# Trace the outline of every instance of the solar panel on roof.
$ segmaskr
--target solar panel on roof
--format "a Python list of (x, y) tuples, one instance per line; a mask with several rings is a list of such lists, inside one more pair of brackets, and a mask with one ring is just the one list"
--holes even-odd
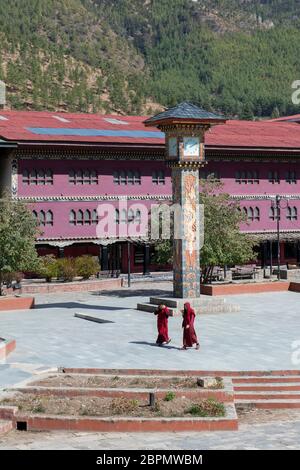
[(111, 118), (104, 118), (105, 121), (115, 125), (129, 125), (129, 123), (128, 122), (117, 119)]
[(165, 134), (161, 132), (149, 131), (134, 131), (110, 130), (94, 129), (72, 128), (42, 128), (30, 127), (26, 129), (36, 135), (67, 136), (71, 136), (94, 137), (118, 137), (141, 138), (165, 139)]

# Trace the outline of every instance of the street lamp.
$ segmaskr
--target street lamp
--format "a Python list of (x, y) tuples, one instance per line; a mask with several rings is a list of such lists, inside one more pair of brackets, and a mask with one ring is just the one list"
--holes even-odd
[(280, 195), (276, 195), (276, 209), (277, 229), (277, 254), (278, 274), (278, 280), (282, 279), (281, 278), (280, 273), (280, 264), (281, 266), (280, 259), (281, 259), (280, 252), (280, 205), (281, 197)]

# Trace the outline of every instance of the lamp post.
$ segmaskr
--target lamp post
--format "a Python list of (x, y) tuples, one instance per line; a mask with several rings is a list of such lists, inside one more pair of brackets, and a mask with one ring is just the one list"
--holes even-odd
[(282, 279), (281, 278), (280, 273), (280, 267), (281, 263), (280, 262), (281, 258), (280, 249), (280, 203), (281, 199), (280, 195), (276, 195), (276, 209), (277, 229), (277, 254), (278, 274), (278, 280)]

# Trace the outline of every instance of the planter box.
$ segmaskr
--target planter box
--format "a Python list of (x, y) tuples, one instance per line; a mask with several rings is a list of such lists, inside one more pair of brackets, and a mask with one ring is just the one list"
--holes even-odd
[(123, 279), (119, 278), (116, 279), (112, 278), (110, 279), (95, 280), (85, 281), (63, 282), (44, 283), (36, 284), (31, 284), (23, 285), (21, 290), (23, 294), (29, 294), (67, 292), (86, 292), (99, 291), (119, 289), (123, 286)]
[(277, 292), (288, 291), (290, 287), (290, 282), (278, 281), (280, 282), (257, 283), (233, 284), (221, 284), (201, 285), (201, 294), (213, 296), (217, 296), (247, 294), (251, 294), (271, 292)]
[(25, 310), (34, 308), (35, 302), (35, 301), (34, 297), (11, 297), (7, 296), (9, 297), (0, 297), (0, 311), (19, 310)]

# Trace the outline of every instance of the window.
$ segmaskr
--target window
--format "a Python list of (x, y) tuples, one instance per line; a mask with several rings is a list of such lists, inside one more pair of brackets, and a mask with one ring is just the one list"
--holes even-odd
[(279, 172), (277, 171), (270, 171), (268, 175), (268, 179), (270, 183), (274, 184), (278, 184), (280, 183), (280, 179)]
[(92, 212), (92, 224), (98, 224), (98, 214), (97, 209), (94, 209)]
[(212, 179), (219, 181), (220, 181), (220, 173), (217, 171), (204, 170), (200, 170), (200, 179), (205, 179), (205, 180), (209, 178)]
[[(269, 218), (274, 221), (275, 220), (277, 220), (277, 208), (273, 206), (272, 206), (269, 211)], [(280, 207), (278, 210), (278, 217), (280, 221), (281, 216), (280, 211)]]
[(73, 210), (71, 210), (69, 216), (69, 221), (70, 225), (76, 225), (76, 212)]
[(161, 171), (154, 171), (152, 174), (152, 183), (158, 185), (164, 185), (165, 183), (165, 174), (163, 170), (159, 170)]
[(288, 207), (287, 209), (287, 213), (286, 218), (291, 221), (296, 220), (297, 220), (298, 216), (297, 218), (297, 207), (293, 206), (295, 207)]
[(53, 183), (53, 174), (52, 170), (49, 169), (45, 170), (41, 169), (37, 171), (33, 169), (29, 172), (26, 168), (25, 170), (24, 168), (22, 176), (22, 180), (23, 184), (32, 185), (52, 185)]
[(286, 182), (290, 184), (297, 184), (296, 172), (294, 171), (289, 171), (287, 172), (286, 173)]
[(138, 225), (139, 225), (143, 222), (142, 221), (141, 211), (139, 210), (136, 211), (135, 219), (135, 223)]
[(119, 209), (115, 209), (115, 224), (119, 224), (120, 222), (120, 216)]
[(91, 171), (87, 169), (86, 170), (82, 170), (80, 169), (75, 172), (72, 168), (69, 172), (69, 182), (70, 184), (79, 185), (87, 185), (98, 184), (98, 176), (96, 171), (95, 170), (91, 170)]
[(48, 210), (46, 214), (46, 225), (53, 225), (53, 214), (51, 210)]
[(259, 184), (259, 175), (258, 171), (254, 170), (255, 171), (248, 170), (250, 171), (237, 171), (235, 174), (235, 179), (236, 183), (241, 184)]
[(126, 172), (122, 170), (123, 171), (118, 171), (114, 172), (113, 177), (113, 181), (115, 185), (140, 185), (141, 183), (141, 176), (139, 171), (132, 171), (130, 170)]
[(77, 225), (83, 225), (84, 221), (84, 215), (82, 210), (79, 210), (77, 213), (77, 221), (76, 219)]
[(85, 210), (84, 215), (84, 224), (86, 225), (90, 225), (91, 223), (91, 214), (89, 210)]
[(133, 210), (131, 209), (129, 209), (128, 212), (128, 219), (127, 217), (128, 223), (133, 223), (135, 219), (135, 215)]
[(252, 222), (256, 220), (259, 221), (260, 219), (260, 210), (258, 207), (252, 208), (254, 207), (247, 207), (249, 208), (244, 207), (243, 210), (248, 222)]

